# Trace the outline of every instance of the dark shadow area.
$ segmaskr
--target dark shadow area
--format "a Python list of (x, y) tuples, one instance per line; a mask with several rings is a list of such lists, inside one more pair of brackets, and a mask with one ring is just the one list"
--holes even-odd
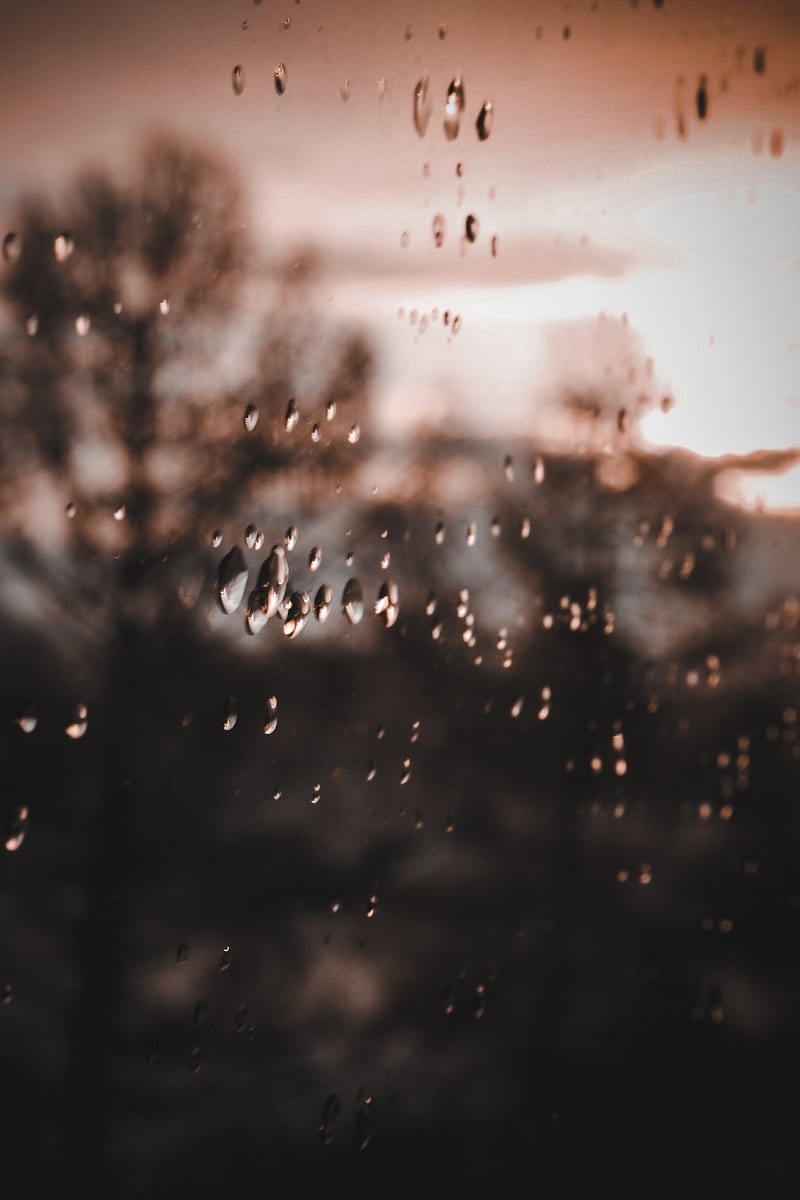
[[(57, 211), (34, 199), (19, 214), (20, 255), (2, 266), (6, 318), (0, 349), (1, 636), (0, 737), (6, 771), (0, 1040), (11, 1105), (4, 1136), (25, 1165), (30, 1190), (64, 1176), (111, 1196), (210, 1195), (232, 1185), (411, 1182), (527, 1179), (561, 1187), (662, 1177), (689, 1187), (748, 1182), (779, 1196), (798, 1178), (789, 1104), (798, 1014), (797, 792), (800, 781), (800, 527), (797, 521), (726, 506), (714, 488), (724, 463), (643, 449), (624, 420), (580, 454), (549, 454), (530, 442), (444, 438), (386, 446), (372, 432), (374, 351), (363, 332), (325, 318), (309, 267), (262, 277), (225, 164), (164, 137), (148, 143), (127, 182), (87, 174)], [(564, 399), (581, 421), (608, 420), (606, 395)]]

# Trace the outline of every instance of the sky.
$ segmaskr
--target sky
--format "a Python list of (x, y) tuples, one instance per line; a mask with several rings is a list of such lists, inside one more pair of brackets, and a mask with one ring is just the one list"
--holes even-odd
[[(293, 0), (108, 3), (13, 0), (5, 5), (0, 61), (0, 222), (10, 223), (18, 196), (41, 187), (56, 195), (88, 161), (124, 168), (143, 133), (154, 127), (176, 129), (224, 154), (249, 197), (251, 229), (269, 257), (314, 244), (330, 266), (322, 283), (329, 311), (363, 322), (381, 348), (381, 421), (395, 436), (435, 421), (495, 434), (548, 431), (548, 404), (566, 387), (588, 386), (619, 369), (617, 340), (585, 333), (601, 312), (632, 330), (631, 343), (653, 361), (652, 384), (675, 401), (669, 413), (654, 412), (644, 423), (649, 438), (709, 455), (800, 445), (800, 0), (724, 3), (700, 0), (481, 3), (421, 0), (380, 5), (359, 0)], [(460, 76), (465, 97), (458, 136), (449, 141), (442, 127), (447, 86)], [(432, 113), (422, 138), (412, 118), (415, 85), (427, 77)], [(474, 123), (484, 100), (494, 106), (490, 137), (480, 141)], [(446, 218), (445, 242), (437, 249), (432, 232), (436, 213)], [(575, 331), (574, 351), (557, 355), (566, 327)], [(445, 310), (461, 317), (457, 335), (441, 323)], [(466, 215), (477, 217), (475, 243), (464, 238)], [(285, 65), (286, 91), (278, 96), (273, 71)], [(245, 87), (236, 95), (231, 71), (241, 66)], [(706, 112), (701, 120), (696, 93), (703, 88)]]

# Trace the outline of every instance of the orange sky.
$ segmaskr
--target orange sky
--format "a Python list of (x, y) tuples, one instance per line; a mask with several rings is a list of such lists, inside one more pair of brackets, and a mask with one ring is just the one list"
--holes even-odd
[[(548, 323), (627, 311), (679, 400), (665, 437), (709, 451), (749, 445), (760, 429), (764, 444), (800, 443), (800, 333), (789, 314), (800, 309), (800, 70), (800, 3), (653, 0), (546, 3), (412, 0), (391, 6), (362, 0), (238, 1), (118, 4), (15, 0), (5, 5), (0, 62), (0, 220), (9, 221), (18, 191), (43, 184), (55, 190), (89, 159), (125, 163), (139, 134), (154, 123), (178, 128), (225, 151), (250, 195), (253, 228), (272, 251), (315, 240), (338, 264), (330, 283), (329, 304), (366, 321), (385, 339), (390, 420), (398, 428), (421, 388), (447, 411), (447, 394), (465, 388), (462, 413), (479, 414), (482, 392), (492, 378), (507, 392), (522, 375), (536, 375)], [(464, 310), (460, 343), (440, 346), (397, 324), (396, 309), (457, 304)], [(463, 77), (466, 103), (460, 135), (449, 142), (441, 129), (445, 90), (457, 73)], [(421, 75), (428, 75), (434, 110), (425, 139), (412, 126), (412, 89)], [(479, 142), (473, 123), (484, 98), (495, 104), (491, 137)], [(508, 407), (510, 426), (525, 424), (530, 386)], [(430, 224), (437, 211), (447, 216), (448, 237), (436, 250)], [(473, 247), (460, 235), (467, 212), (478, 216), (480, 233)], [(708, 117), (699, 121), (694, 98), (702, 74), (706, 77)], [(286, 64), (287, 91), (278, 97), (271, 72), (278, 61)], [(244, 67), (244, 92), (234, 95), (230, 70)], [(676, 100), (682, 108), (687, 137), (677, 136)], [(755, 48), (764, 47), (764, 72), (754, 70)], [(741, 390), (724, 409), (723, 391)]]

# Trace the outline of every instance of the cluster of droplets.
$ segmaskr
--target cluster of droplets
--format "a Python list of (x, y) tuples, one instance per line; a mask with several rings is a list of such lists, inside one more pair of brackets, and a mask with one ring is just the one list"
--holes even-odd
[[(465, 108), (465, 94), (463, 81), (460, 76), (455, 76), (447, 87), (444, 104), (443, 129), (447, 140), (451, 141), (457, 138), (460, 130), (462, 115)], [(425, 137), (433, 111), (429, 76), (422, 76), (414, 87), (412, 112), (414, 128), (420, 137)], [(480, 107), (475, 124), (477, 135), (481, 142), (489, 138), (492, 128), (494, 112), (492, 100), (485, 100)]]

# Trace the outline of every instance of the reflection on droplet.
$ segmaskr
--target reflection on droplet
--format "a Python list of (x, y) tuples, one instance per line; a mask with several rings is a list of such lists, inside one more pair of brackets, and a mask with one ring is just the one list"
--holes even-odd
[(460, 121), (460, 116), (464, 106), (464, 91), (462, 82), (460, 77), (455, 77), (451, 82), (448, 88), (445, 106), (444, 128), (447, 140), (453, 140), (458, 136)]
[(474, 214), (469, 214), (466, 219), (465, 226), (465, 236), (470, 243), (474, 243), (478, 235), (479, 224), (478, 219)]
[(313, 442), (318, 443), (322, 440), (322, 432), (319, 424), (315, 422), (312, 426), (310, 435)]
[(386, 628), (390, 628), (396, 623), (399, 613), (399, 590), (396, 581), (388, 578), (380, 587), (374, 609), (376, 615), (383, 616)]
[(469, 522), (466, 531), (466, 543), (470, 548), (476, 544), (476, 522)]
[(296, 526), (292, 525), (287, 528), (287, 529), (284, 535), (284, 543), (286, 550), (290, 552), (294, 550), (296, 546), (298, 537), (298, 531)]
[(278, 95), (282, 95), (285, 93), (287, 81), (286, 76), (286, 69), (284, 63), (279, 63), (274, 69), (274, 83), (275, 89)]
[(254, 405), (248, 404), (245, 409), (243, 419), (244, 427), (246, 431), (251, 432), (255, 429), (258, 422), (259, 416), (258, 408)]
[(251, 635), (258, 633), (266, 624), (271, 615), (270, 608), (270, 600), (274, 594), (269, 586), (262, 586), (251, 591), (248, 601), (246, 616), (246, 628)]
[(321, 797), (321, 784), (316, 782), (313, 786), (310, 801), (312, 805), (318, 804)]
[(248, 549), (252, 549), (255, 544), (257, 533), (256, 527), (251, 523), (246, 527), (244, 535), (245, 544)]
[(414, 126), (420, 137), (424, 136), (430, 119), (431, 111), (431, 105), (429, 95), (429, 78), (425, 76), (419, 80), (414, 89), (413, 114)]
[(273, 695), (268, 698), (264, 727), (264, 734), (271, 735), (277, 727), (278, 721), (278, 704), (277, 697)]
[(313, 572), (317, 570), (321, 564), (322, 558), (322, 549), (318, 546), (314, 546), (309, 554), (308, 561), (309, 570)]
[(354, 424), (348, 432), (347, 439), (350, 444), (355, 444), (360, 440), (361, 434), (360, 426), (358, 424)]
[(296, 428), (299, 421), (299, 412), (294, 398), (290, 398), (288, 403), (284, 420), (284, 426), (287, 432), (291, 432)]
[(501, 525), (500, 521), (498, 517), (494, 517), (491, 522), (490, 527), (490, 531), (492, 536), (496, 538), (500, 536), (501, 530)]
[(91, 325), (90, 317), (86, 314), (80, 314), (75, 321), (75, 328), (78, 336), (83, 337), (87, 335), (90, 329)]
[(70, 724), (66, 728), (64, 733), (73, 740), (81, 739), (85, 734), (88, 726), (88, 709), (85, 704), (80, 703), (75, 706)]
[(314, 614), (316, 619), (320, 624), (326, 621), (331, 609), (332, 603), (332, 588), (327, 584), (322, 584), (319, 588), (314, 599)]
[(233, 694), (229, 693), (226, 697), (223, 727), (224, 731), (230, 731), (236, 726), (238, 718), (238, 708), (236, 698)]
[(533, 479), (535, 484), (539, 485), (543, 483), (545, 478), (545, 463), (541, 456), (537, 455), (534, 461), (533, 472)]
[(356, 625), (362, 620), (364, 610), (362, 585), (358, 578), (352, 578), (346, 582), (343, 592), (342, 601), (343, 611), (351, 625)]
[(311, 607), (308, 595), (304, 592), (294, 591), (290, 597), (288, 609), (283, 628), (285, 635), (289, 638), (296, 638), (305, 627), (309, 618)]
[(217, 582), (217, 591), (220, 604), (224, 612), (229, 614), (235, 612), (242, 600), (247, 584), (248, 572), (243, 555), (238, 546), (234, 546), (222, 560), (219, 566)]
[(328, 421), (332, 421), (336, 415), (337, 407), (336, 401), (331, 397), (326, 404), (326, 418)]
[(74, 241), (70, 234), (66, 233), (62, 233), (54, 239), (54, 256), (59, 263), (65, 262), (72, 254), (74, 250)]
[(442, 247), (445, 237), (446, 231), (446, 220), (442, 213), (438, 213), (434, 216), (432, 225), (435, 247)]
[(29, 819), (29, 808), (23, 805), (15, 808), (7, 820), (5, 832), (5, 847), (8, 852), (16, 852), (22, 845), (26, 836)]
[(124, 520), (126, 515), (126, 508), (124, 504), (120, 504), (113, 510), (113, 520), (120, 522)]
[(32, 706), (28, 705), (20, 716), (16, 718), (16, 724), (24, 734), (29, 734), (35, 731), (38, 723), (38, 717), (36, 711)]
[(21, 254), (22, 246), (21, 238), (14, 232), (8, 232), (4, 238), (3, 243), (3, 256), (6, 262), (13, 263), (17, 262)]
[(530, 518), (526, 517), (522, 518), (520, 525), (520, 536), (523, 540), (529, 538), (531, 530), (531, 523)]
[(493, 120), (493, 105), (491, 101), (484, 101), (477, 118), (476, 123), (476, 129), (480, 140), (486, 140), (490, 136)]
[(221, 545), (223, 538), (221, 531), (215, 529), (211, 536), (211, 545), (214, 549)]
[(218, 963), (218, 970), (221, 972), (228, 970), (230, 965), (231, 952), (231, 948), (229, 945), (225, 945), (222, 949)]

